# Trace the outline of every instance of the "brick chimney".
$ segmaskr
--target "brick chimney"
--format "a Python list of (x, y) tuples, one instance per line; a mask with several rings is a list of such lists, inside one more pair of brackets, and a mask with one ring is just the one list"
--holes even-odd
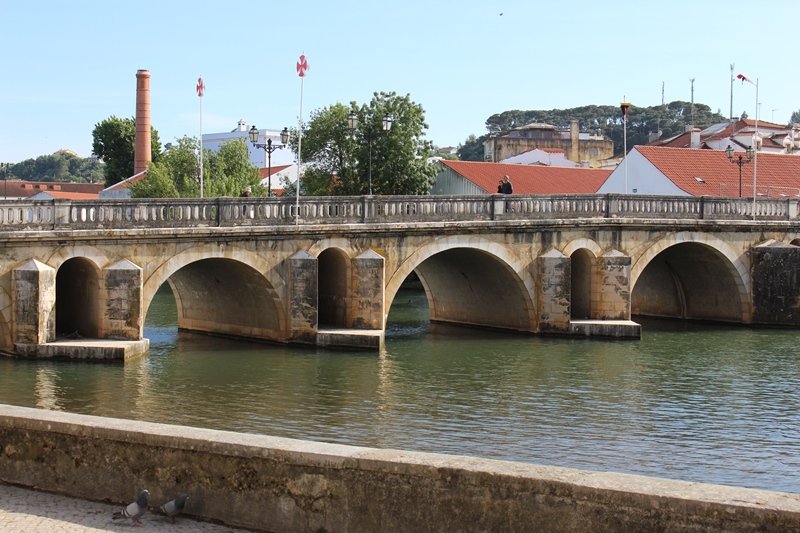
[(136, 102), (135, 135), (134, 175), (146, 170), (152, 160), (151, 145), (151, 122), (150, 99), (150, 74), (148, 70), (138, 70), (136, 74), (137, 82)]

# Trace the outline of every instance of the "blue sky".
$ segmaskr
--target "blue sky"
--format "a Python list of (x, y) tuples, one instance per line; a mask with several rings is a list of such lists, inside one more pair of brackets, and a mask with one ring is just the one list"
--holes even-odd
[[(361, 2), (349, 1), (263, 2), (151, 1), (0, 1), (0, 161), (16, 162), (68, 147), (82, 156), (90, 156), (93, 125), (112, 115), (131, 118), (135, 113), (135, 74), (138, 68), (151, 71), (152, 120), (163, 144), (183, 135), (199, 135), (199, 103), (194, 87), (200, 74), (207, 84), (203, 105), (203, 133), (233, 130), (238, 120), (273, 129), (298, 125), (301, 86), (294, 65), (303, 52), (311, 65), (305, 81), (303, 114), (339, 102), (367, 102), (376, 90), (409, 95), (426, 110), (427, 138), (440, 146), (462, 144), (469, 134), (483, 135), (488, 116), (510, 109), (551, 109), (593, 104), (617, 104), (625, 97), (636, 106), (659, 105), (664, 81), (666, 101), (690, 99), (690, 78), (695, 78), (695, 100), (727, 115), (730, 107), (730, 66), (759, 82), (760, 118), (784, 123), (800, 105), (800, 72), (796, 63), (796, 33), (800, 4), (797, 0), (628, 2), (446, 1)], [(734, 84), (734, 113), (755, 116), (755, 87)]]

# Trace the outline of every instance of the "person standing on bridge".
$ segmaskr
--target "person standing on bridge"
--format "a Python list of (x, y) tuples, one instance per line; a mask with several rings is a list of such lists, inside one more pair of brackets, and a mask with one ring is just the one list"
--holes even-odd
[(504, 175), (501, 181), (499, 186), (498, 191), (503, 194), (513, 194), (513, 188), (508, 175)]

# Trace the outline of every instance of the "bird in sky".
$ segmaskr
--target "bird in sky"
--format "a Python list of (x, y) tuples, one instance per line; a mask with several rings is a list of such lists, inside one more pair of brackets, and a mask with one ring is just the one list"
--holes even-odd
[(139, 493), (137, 500), (131, 503), (121, 510), (113, 513), (112, 518), (114, 520), (126, 518), (131, 518), (133, 527), (141, 525), (140, 519), (147, 511), (149, 492), (147, 489), (142, 489)]
[(183, 493), (176, 498), (162, 505), (160, 509), (170, 520), (171, 523), (175, 523), (175, 517), (182, 512), (189, 497), (187, 494)]

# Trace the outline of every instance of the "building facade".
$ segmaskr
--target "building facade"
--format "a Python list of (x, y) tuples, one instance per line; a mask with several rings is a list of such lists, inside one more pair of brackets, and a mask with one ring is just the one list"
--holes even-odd
[(569, 131), (558, 130), (554, 125), (535, 123), (529, 124), (489, 138), (484, 143), (484, 160), (490, 162), (498, 162), (535, 149), (558, 149), (563, 151), (567, 159), (586, 166), (595, 167), (602, 167), (602, 162), (613, 157), (613, 142), (602, 135), (585, 132), (580, 132), (577, 120), (572, 120)]

